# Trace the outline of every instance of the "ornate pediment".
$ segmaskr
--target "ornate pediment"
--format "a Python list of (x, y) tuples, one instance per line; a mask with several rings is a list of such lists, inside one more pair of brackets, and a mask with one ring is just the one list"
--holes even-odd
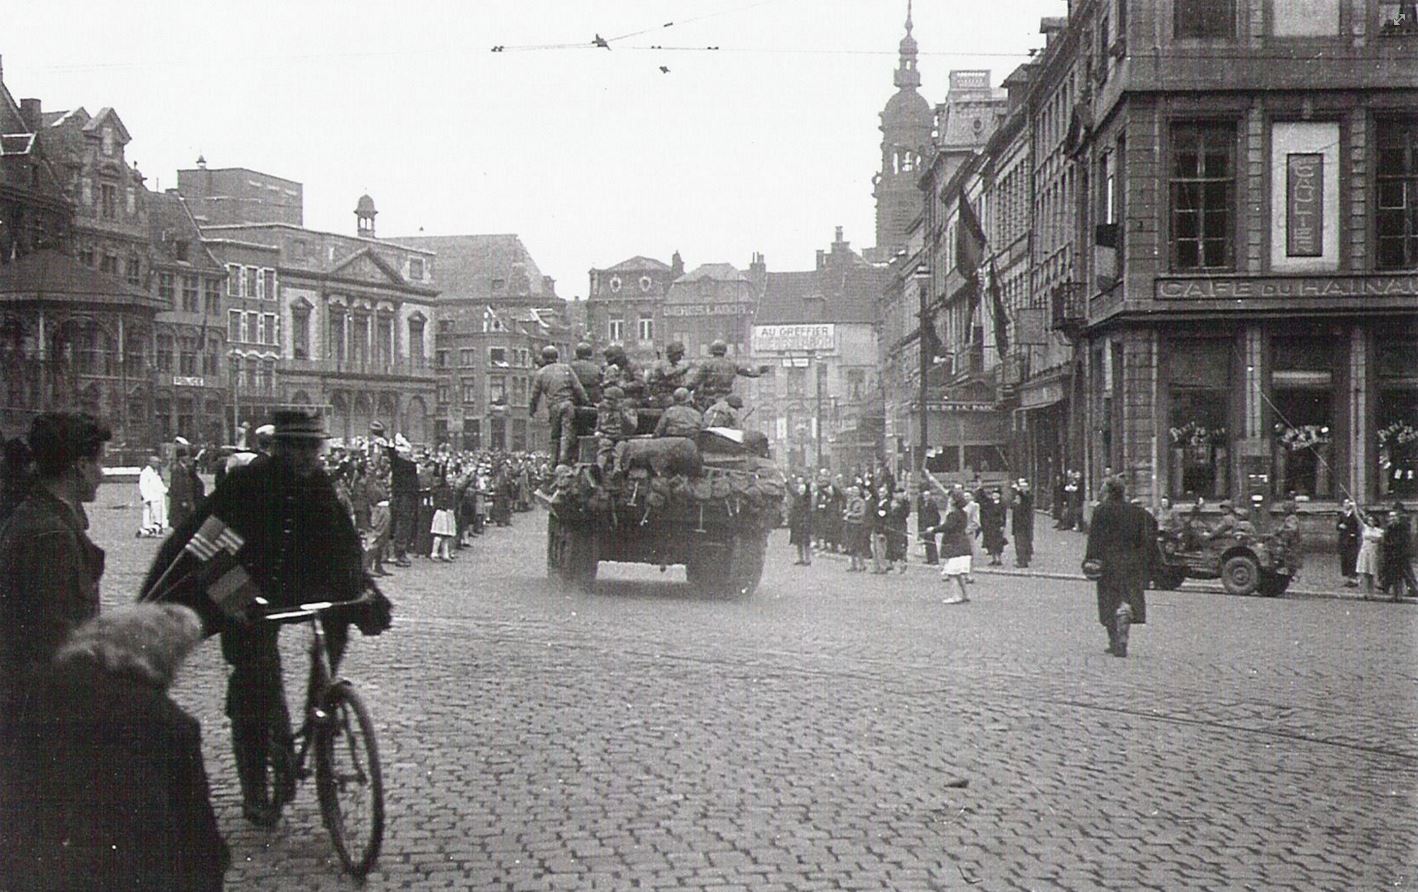
[(408, 284), (391, 265), (369, 248), (365, 248), (331, 269), (331, 275), (348, 280), (379, 285), (395, 285), (404, 286)]

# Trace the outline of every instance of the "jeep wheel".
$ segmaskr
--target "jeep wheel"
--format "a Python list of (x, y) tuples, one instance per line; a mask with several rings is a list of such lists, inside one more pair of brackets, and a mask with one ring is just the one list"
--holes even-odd
[(554, 528), (549, 525), (548, 559), (549, 573), (565, 585), (588, 591), (593, 590), (599, 562), (598, 542), (593, 533), (556, 524)]
[(766, 539), (759, 535), (743, 534), (735, 537), (731, 554), (728, 590), (726, 594), (731, 597), (749, 597), (755, 592), (760, 582), (765, 559)]
[(1290, 575), (1271, 572), (1262, 572), (1257, 589), (1259, 594), (1266, 597), (1276, 597), (1282, 595), (1287, 589), (1292, 579)]
[(1260, 581), (1260, 572), (1256, 560), (1248, 554), (1238, 554), (1226, 560), (1221, 569), (1221, 582), (1226, 592), (1232, 595), (1247, 596), (1255, 593)]

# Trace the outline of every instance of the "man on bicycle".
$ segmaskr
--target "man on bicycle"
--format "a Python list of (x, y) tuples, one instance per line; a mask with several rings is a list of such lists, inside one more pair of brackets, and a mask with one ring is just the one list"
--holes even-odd
[[(208, 596), (190, 586), (170, 592), (152, 591), (192, 542), (209, 518), (216, 518), (240, 538), (239, 562), (268, 602), (277, 607), (318, 600), (347, 601), (358, 599), (367, 586), (358, 534), (322, 467), (321, 452), (327, 436), (319, 409), (276, 410), (271, 453), (231, 470), (209, 500), (163, 545), (145, 582), (142, 596), (181, 601), (197, 608), (209, 628), (220, 630), (223, 656), (233, 669), (228, 681), (226, 712), (231, 721), (233, 746), (245, 817), (258, 826), (273, 826), (293, 792), (294, 779), (287, 771), (281, 788), (268, 792), (266, 778), (270, 756), (293, 760), (290, 720), (283, 689), (277, 624), (258, 620), (247, 622), (215, 610)], [(337, 665), (347, 640), (349, 622), (357, 623), (365, 634), (377, 634), (388, 627), (388, 602), (378, 599), (358, 616), (325, 620), (333, 667)]]

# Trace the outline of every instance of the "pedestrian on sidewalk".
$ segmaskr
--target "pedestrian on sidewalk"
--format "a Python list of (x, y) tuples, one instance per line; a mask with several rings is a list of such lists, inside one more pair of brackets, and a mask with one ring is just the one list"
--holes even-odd
[(167, 506), (168, 488), (162, 479), (160, 458), (154, 455), (149, 457), (140, 475), (138, 484), (142, 503), (142, 521), (137, 536), (160, 537), (167, 526)]
[(1379, 555), (1379, 549), (1383, 536), (1383, 529), (1378, 519), (1370, 512), (1358, 511), (1357, 515), (1361, 523), (1360, 532), (1361, 544), (1356, 563), (1356, 573), (1361, 582), (1365, 599), (1369, 598), (1375, 590), (1375, 583), (1380, 579), (1381, 569)]
[(797, 558), (794, 565), (805, 566), (810, 565), (812, 556), (813, 512), (814, 495), (810, 485), (804, 478), (798, 477), (794, 479), (790, 498), (788, 522), (790, 531), (790, 544), (796, 548)]
[(887, 555), (889, 563), (899, 566), (899, 571), (904, 574), (907, 569), (907, 552), (909, 548), (908, 526), (911, 509), (910, 501), (904, 488), (895, 491), (892, 498), (891, 506), (888, 512)]
[(454, 495), (445, 473), (438, 473), (432, 485), (431, 495), (433, 511), (430, 529), (432, 540), (430, 559), (434, 561), (452, 562), (453, 558), (450, 548), (452, 542), (457, 533), (457, 525), (454, 516)]
[(941, 574), (948, 589), (952, 580), (959, 589), (957, 596), (947, 598), (943, 603), (956, 604), (969, 602), (966, 586), (971, 569), (972, 555), (972, 542), (968, 533), (967, 494), (956, 492), (951, 495), (950, 503), (943, 521), (937, 531), (941, 533), (941, 555), (943, 562)]
[(1097, 561), (1097, 605), (1099, 622), (1107, 629), (1109, 637), (1108, 653), (1118, 657), (1127, 657), (1130, 626), (1145, 623), (1145, 588), (1149, 580), (1156, 522), (1142, 507), (1127, 502), (1124, 482), (1119, 476), (1104, 481), (1100, 502), (1090, 525), (1085, 555), (1085, 574), (1089, 563)]
[(1011, 515), (1011, 531), (1014, 537), (1016, 560), (1016, 565), (1021, 568), (1027, 568), (1032, 560), (1034, 529), (1034, 496), (1028, 480), (1021, 477), (1015, 482)]
[(843, 522), (843, 540), (849, 559), (848, 572), (864, 572), (866, 568), (865, 558), (869, 548), (866, 516), (868, 509), (866, 501), (859, 486), (853, 485), (847, 488), (842, 518)]
[(1388, 515), (1379, 548), (1381, 589), (1396, 602), (1405, 591), (1410, 597), (1418, 592), (1418, 586), (1413, 582), (1411, 533), (1400, 502), (1395, 502), (1394, 508)]
[(872, 561), (872, 573), (877, 574), (890, 573), (893, 568), (888, 551), (888, 538), (891, 503), (891, 492), (878, 480), (876, 493), (869, 503), (870, 546)]
[(1341, 512), (1336, 522), (1337, 548), (1341, 575), (1344, 580), (1344, 586), (1350, 588), (1357, 587), (1358, 583), (1356, 567), (1361, 544), (1361, 531), (1362, 525), (1356, 511), (1355, 504), (1352, 499), (1345, 498), (1342, 503)]
[(1006, 522), (1006, 510), (999, 490), (995, 489), (988, 492), (980, 505), (979, 523), (984, 547), (990, 557), (989, 566), (1002, 566), (1001, 556), (1007, 543), (1004, 533)]

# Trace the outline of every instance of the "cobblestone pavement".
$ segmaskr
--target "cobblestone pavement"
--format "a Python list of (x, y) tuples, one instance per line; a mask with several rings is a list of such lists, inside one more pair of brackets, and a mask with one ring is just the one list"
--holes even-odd
[[(1418, 885), (1418, 611), (1399, 605), (1338, 600), (1233, 598), (1193, 591), (1150, 594), (1148, 626), (1136, 629), (1129, 659), (1108, 657), (1090, 588), (1080, 581), (981, 574), (967, 605), (945, 606), (942, 582), (920, 569), (901, 575), (848, 574), (835, 560), (795, 568), (784, 530), (776, 532), (761, 592), (745, 601), (710, 601), (690, 594), (679, 569), (606, 565), (594, 595), (559, 592), (543, 579), (543, 515), (517, 514), (515, 528), (491, 530), (451, 566), (420, 561), (387, 583), (397, 609), (394, 629), (377, 639), (354, 640), (345, 667), (374, 710), (388, 789), (389, 829), (370, 889), (1166, 889), (1402, 889)], [(278, 830), (261, 832), (242, 822), (221, 700), (224, 668), (214, 641), (193, 657), (173, 695), (200, 719), (219, 821), (234, 850), (231, 889), (344, 889), (310, 785), (302, 788)], [(105, 491), (93, 511), (95, 540), (109, 549), (106, 603), (128, 599), (157, 543), (131, 539), (138, 512)], [(294, 629), (284, 635), (292, 704), (304, 659)]]

